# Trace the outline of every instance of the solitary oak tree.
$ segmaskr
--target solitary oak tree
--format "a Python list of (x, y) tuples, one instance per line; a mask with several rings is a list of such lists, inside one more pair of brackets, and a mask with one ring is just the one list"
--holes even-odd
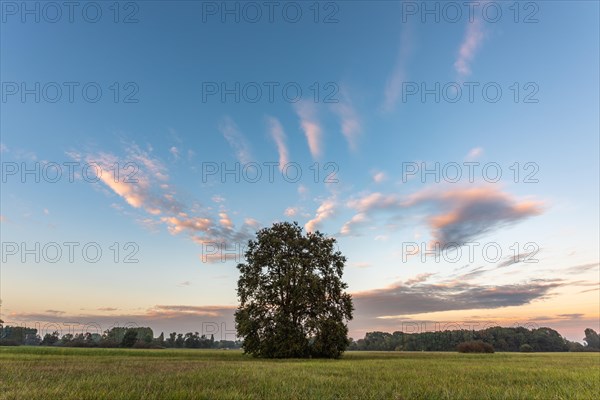
[(348, 285), (341, 280), (346, 259), (335, 247), (335, 239), (326, 237), (320, 232), (303, 234), (302, 229), (297, 223), (282, 222), (258, 231), (256, 240), (250, 240), (245, 255), (246, 263), (240, 263), (237, 267), (240, 272), (237, 291), (240, 303), (235, 315), (237, 333), (243, 340), (243, 348), (245, 352), (257, 357), (273, 358), (310, 357), (339, 358), (349, 344), (346, 321), (352, 319), (353, 306), (351, 296), (344, 291)]

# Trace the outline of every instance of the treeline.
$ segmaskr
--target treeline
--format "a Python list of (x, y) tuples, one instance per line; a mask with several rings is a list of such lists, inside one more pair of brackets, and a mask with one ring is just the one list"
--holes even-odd
[(524, 327), (506, 328), (498, 326), (476, 331), (472, 330), (456, 330), (436, 331), (417, 333), (406, 333), (398, 331), (391, 333), (375, 331), (367, 333), (364, 338), (356, 341), (352, 340), (348, 350), (383, 351), (456, 351), (463, 343), (481, 342), (488, 344), (496, 351), (514, 352), (523, 351), (550, 352), (583, 351), (600, 351), (600, 338), (594, 330), (589, 328), (585, 330), (585, 346), (578, 342), (572, 342), (564, 338), (555, 330), (545, 327), (530, 330)]
[(237, 349), (241, 347), (241, 342), (228, 340), (215, 340), (213, 335), (208, 337), (197, 332), (189, 332), (185, 334), (173, 332), (165, 339), (163, 332), (155, 338), (152, 329), (147, 327), (128, 328), (116, 327), (106, 331), (101, 334), (95, 333), (60, 334), (56, 332), (46, 334), (41, 338), (36, 329), (17, 326), (0, 327), (0, 345), (9, 346), (27, 345), (77, 347), (91, 347), (114, 348), (118, 347), (131, 348), (187, 348), (210, 349)]
[[(509, 352), (534, 352), (600, 351), (600, 336), (592, 328), (585, 329), (584, 345), (578, 342), (572, 342), (564, 338), (555, 330), (545, 327), (531, 330), (523, 327), (507, 328), (497, 326), (481, 330), (451, 330), (416, 333), (406, 333), (399, 331), (391, 333), (375, 331), (367, 333), (363, 339), (351, 340), (348, 350), (369, 351), (454, 351), (480, 343), (491, 346), (492, 351)], [(241, 341), (222, 340), (216, 341), (213, 336), (201, 335), (197, 332), (180, 333), (172, 332), (165, 338), (163, 333), (155, 338), (152, 329), (147, 327), (128, 328), (116, 327), (99, 334), (91, 333), (65, 334), (61, 336), (58, 332), (48, 333), (41, 337), (36, 329), (17, 326), (0, 326), (0, 345), (9, 346), (28, 345), (76, 347), (137, 348), (241, 349)], [(489, 352), (490, 348), (486, 346), (485, 350)]]

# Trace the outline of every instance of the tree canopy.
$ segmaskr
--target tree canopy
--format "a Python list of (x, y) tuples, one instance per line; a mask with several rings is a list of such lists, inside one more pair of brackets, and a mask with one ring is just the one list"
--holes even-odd
[(302, 229), (297, 223), (282, 222), (258, 231), (255, 240), (250, 240), (245, 255), (246, 263), (240, 263), (237, 267), (240, 272), (237, 292), (240, 304), (235, 314), (236, 326), (239, 335), (243, 340), (243, 351), (258, 357), (277, 358), (300, 357), (319, 357), (338, 358), (349, 345), (347, 321), (352, 319), (353, 305), (351, 296), (345, 292), (348, 285), (341, 280), (346, 259), (335, 247), (336, 241), (319, 232), (303, 234)]
[(589, 328), (588, 328), (586, 329), (585, 330), (585, 336), (584, 340), (589, 348), (596, 349), (600, 349), (600, 338), (598, 334), (593, 329)]

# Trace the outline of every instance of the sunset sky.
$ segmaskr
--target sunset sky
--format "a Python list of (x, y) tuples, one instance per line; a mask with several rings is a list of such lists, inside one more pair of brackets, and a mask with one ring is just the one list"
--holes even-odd
[[(98, 21), (76, 8), (70, 23), (67, 8), (55, 23), (55, 10), (40, 10), (40, 19), (3, 7), (0, 39), (2, 188), (1, 197), (2, 264), (0, 274), (1, 320), (65, 333), (75, 325), (94, 323), (102, 329), (129, 324), (152, 327), (156, 334), (220, 329), (215, 338), (232, 338), (239, 252), (256, 230), (278, 221), (296, 221), (309, 231), (318, 230), (338, 239), (339, 249), (348, 259), (344, 276), (357, 306), (349, 334), (356, 339), (368, 331), (474, 328), (496, 325), (550, 326), (572, 340), (582, 341), (584, 327), (600, 329), (599, 254), (599, 4), (592, 1), (545, 1), (510, 9), (511, 2), (482, 2), (469, 20), (469, 8), (461, 8), (462, 16), (436, 2), (440, 15), (425, 14), (420, 2), (350, 2), (296, 3), (259, 14), (242, 3), (229, 2), (233, 15), (220, 10), (221, 2), (153, 1), (122, 4), (118, 14), (102, 1)], [(433, 254), (435, 243), (455, 249)]]

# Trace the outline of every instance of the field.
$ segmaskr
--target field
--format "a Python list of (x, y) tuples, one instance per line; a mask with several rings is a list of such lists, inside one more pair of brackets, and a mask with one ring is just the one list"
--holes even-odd
[(266, 399), (453, 399), (457, 398), (480, 399), (600, 399), (600, 353), (498, 353), (492, 354), (347, 352), (341, 360), (257, 360), (243, 355), (240, 351), (208, 350), (146, 350), (27, 347), (0, 347), (0, 399)]

